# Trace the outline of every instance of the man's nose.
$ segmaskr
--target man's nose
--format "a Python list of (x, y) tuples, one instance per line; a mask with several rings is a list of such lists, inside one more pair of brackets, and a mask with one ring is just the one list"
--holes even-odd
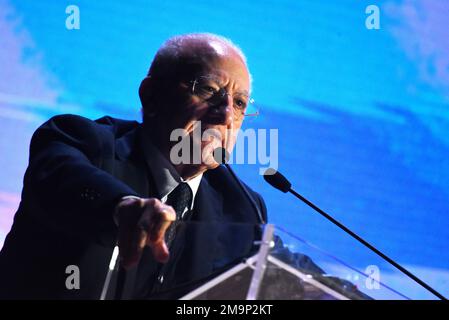
[(210, 118), (214, 124), (228, 125), (232, 123), (234, 115), (233, 100), (232, 96), (228, 94), (224, 94), (215, 104), (210, 106)]

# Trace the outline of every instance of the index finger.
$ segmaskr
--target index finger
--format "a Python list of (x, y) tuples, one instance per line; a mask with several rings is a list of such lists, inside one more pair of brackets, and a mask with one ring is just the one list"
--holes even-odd
[(147, 242), (148, 244), (152, 243), (156, 243), (164, 240), (165, 233), (168, 228), (172, 222), (176, 220), (176, 214), (172, 208), (165, 205), (163, 209), (162, 207), (160, 212), (153, 212), (151, 219), (150, 217), (150, 222), (147, 230), (149, 234)]

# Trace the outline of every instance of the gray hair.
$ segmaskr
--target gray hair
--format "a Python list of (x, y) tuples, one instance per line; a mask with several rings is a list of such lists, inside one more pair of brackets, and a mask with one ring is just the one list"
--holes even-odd
[[(187, 34), (174, 36), (165, 41), (159, 49), (156, 54), (147, 75), (155, 76), (156, 77), (164, 75), (172, 75), (171, 73), (175, 72), (180, 60), (187, 55), (192, 55), (191, 51), (186, 53), (187, 44), (198, 42), (199, 43), (205, 41), (216, 41), (221, 43), (235, 51), (242, 60), (248, 70), (246, 57), (241, 49), (229, 39), (222, 36), (210, 33), (191, 33)], [(250, 83), (253, 81), (250, 73)]]

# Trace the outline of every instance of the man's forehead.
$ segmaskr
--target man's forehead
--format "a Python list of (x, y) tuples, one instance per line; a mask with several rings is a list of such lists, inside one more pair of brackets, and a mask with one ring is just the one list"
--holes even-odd
[(233, 79), (239, 83), (243, 90), (249, 89), (249, 72), (243, 59), (237, 51), (227, 44), (217, 40), (206, 40), (197, 41), (195, 39), (184, 43), (182, 53), (179, 59), (178, 70), (180, 75), (184, 78), (209, 75), (214, 75), (222, 81), (229, 79)]
[(226, 80), (231, 78), (240, 82), (245, 83), (249, 81), (249, 74), (245, 65), (238, 60), (227, 56), (223, 57), (199, 56), (183, 59), (178, 67), (178, 71), (185, 77), (190, 77), (212, 75), (221, 80)]
[(196, 63), (205, 65), (209, 65), (217, 62), (218, 61), (232, 60), (240, 64), (246, 71), (246, 64), (243, 59), (237, 51), (232, 47), (228, 44), (218, 40), (210, 39), (207, 40), (203, 39), (192, 39), (184, 43), (182, 53), (180, 58), (187, 63)]

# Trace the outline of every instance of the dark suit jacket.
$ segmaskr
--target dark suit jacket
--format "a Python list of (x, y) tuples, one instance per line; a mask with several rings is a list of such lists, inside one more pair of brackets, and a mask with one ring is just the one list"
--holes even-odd
[[(116, 240), (117, 228), (113, 220), (113, 210), (121, 197), (127, 195), (150, 197), (155, 195), (154, 185), (141, 151), (138, 132), (142, 129), (140, 123), (105, 117), (95, 121), (73, 115), (55, 116), (40, 127), (32, 137), (29, 164), (25, 175), (21, 202), (0, 255), (0, 298), (68, 298), (95, 299), (99, 298), (113, 247)], [(253, 238), (259, 236), (257, 231), (250, 228), (244, 233), (240, 227), (229, 233), (226, 222), (258, 224), (257, 213), (225, 168), (219, 167), (204, 174), (197, 194), (191, 220), (214, 223), (212, 227), (206, 228), (200, 224), (182, 228), (176, 238), (189, 241), (175, 241), (170, 262), (165, 266), (155, 263), (149, 251), (145, 251), (140, 266), (133, 271), (137, 278), (130, 297), (139, 298), (158, 297), (158, 292), (165, 292), (171, 288), (204, 278), (239, 260), (243, 255), (251, 252)], [(66, 268), (70, 265), (77, 265), (80, 271), (80, 290), (70, 290), (66, 289)], [(266, 210), (262, 197), (250, 190), (259, 207), (266, 222)], [(161, 274), (165, 278), (163, 282), (157, 281)], [(180, 294), (165, 296), (174, 299)], [(189, 232), (189, 228), (198, 232)]]

